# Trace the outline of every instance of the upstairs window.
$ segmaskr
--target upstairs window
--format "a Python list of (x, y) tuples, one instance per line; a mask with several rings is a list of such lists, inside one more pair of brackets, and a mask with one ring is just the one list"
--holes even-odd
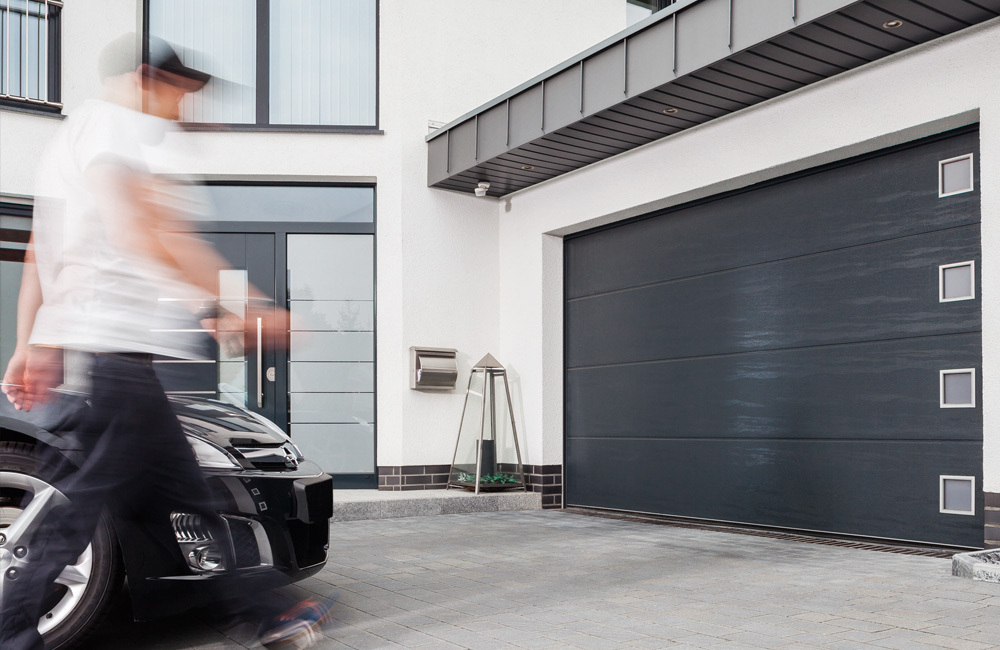
[(59, 19), (62, 3), (55, 0), (0, 0), (0, 105), (26, 107), (52, 112), (60, 112), (60, 42)]
[(377, 129), (377, 0), (146, 0), (146, 33), (171, 43), (185, 64), (212, 74), (214, 78), (204, 89), (185, 98), (182, 113), (184, 121), (196, 124), (241, 125), (263, 128), (338, 128), (368, 130)]
[(627, 0), (626, 9), (627, 25), (630, 26), (663, 9), (675, 3), (678, 0)]

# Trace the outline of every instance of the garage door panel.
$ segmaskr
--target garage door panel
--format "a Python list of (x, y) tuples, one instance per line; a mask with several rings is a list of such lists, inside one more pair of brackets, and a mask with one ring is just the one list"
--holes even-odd
[[(768, 261), (896, 238), (979, 222), (979, 192), (938, 198), (937, 162), (975, 151), (978, 141), (977, 131), (862, 160), (823, 171), (794, 177), (727, 198), (686, 206), (664, 215), (600, 231), (567, 241), (565, 255), (567, 299), (756, 264)], [(975, 186), (979, 187), (978, 168), (975, 164)]]
[(568, 368), (615, 363), (624, 363), (795, 347), (812, 346), (980, 330), (978, 300), (939, 303), (938, 266), (977, 258), (979, 249), (979, 225), (973, 225), (825, 253), (567, 302), (566, 317), (569, 323), (586, 323), (586, 327), (567, 327), (566, 360)]
[[(981, 546), (983, 518), (980, 465), (974, 461), (977, 442), (912, 442), (903, 444), (866, 441), (766, 441), (582, 439), (567, 447), (566, 503), (761, 525), (968, 546)], [(975, 516), (939, 513), (939, 475), (975, 476), (977, 491)]]
[(851, 345), (753, 353), (654, 363), (621, 365), (569, 370), (566, 376), (566, 435), (568, 439), (593, 437), (720, 438), (767, 438), (925, 440), (981, 440), (982, 416), (980, 408), (942, 409), (939, 403), (940, 369), (974, 368), (979, 365), (980, 334), (974, 333)]
[[(965, 546), (982, 546), (982, 371), (979, 178), (973, 191), (938, 197), (939, 161), (978, 153), (978, 129), (973, 126), (650, 215), (645, 218), (572, 236), (565, 241), (565, 487), (567, 504)], [(975, 478), (975, 515), (939, 513), (942, 475)], [(940, 266), (975, 261), (975, 297), (942, 303), (939, 294)], [(941, 408), (941, 370), (974, 369), (975, 407)]]

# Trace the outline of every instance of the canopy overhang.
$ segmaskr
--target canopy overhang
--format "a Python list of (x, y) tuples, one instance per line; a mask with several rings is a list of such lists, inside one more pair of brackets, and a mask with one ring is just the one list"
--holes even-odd
[(682, 0), (510, 91), (428, 135), (428, 184), (432, 187), (473, 193), (481, 182), (489, 182), (488, 196), (502, 196), (896, 53), (1000, 16), (1000, 0)]

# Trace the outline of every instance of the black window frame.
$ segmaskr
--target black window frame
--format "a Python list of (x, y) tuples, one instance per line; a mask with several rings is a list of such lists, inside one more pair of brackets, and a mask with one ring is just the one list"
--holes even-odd
[(679, 0), (626, 0), (626, 3), (636, 5), (648, 9), (655, 13), (676, 3)]
[[(270, 62), (270, 0), (256, 0), (256, 86), (255, 123), (233, 123), (178, 122), (183, 129), (191, 131), (235, 131), (298, 132), (376, 134), (384, 134), (380, 127), (380, 0), (374, 0), (375, 6), (375, 125), (319, 125), (297, 124), (270, 124), (270, 82), (269, 78)], [(142, 0), (142, 60), (148, 63), (149, 47), (149, 30), (150, 0)]]
[[(33, 205), (29, 203), (14, 203), (0, 200), (0, 216), (6, 216), (31, 219), (33, 214)], [(28, 245), (31, 231), (8, 227), (0, 226), (0, 244)], [(24, 263), (26, 249), (8, 247), (0, 245), (0, 261)]]
[[(61, 100), (61, 14), (63, 7), (61, 0), (31, 0), (47, 5), (49, 13), (47, 21), (48, 31), (47, 37), (46, 68), (47, 101), (2, 94), (2, 88), (0, 88), (0, 108), (11, 109), (18, 111), (34, 112), (61, 115), (63, 107)], [(4, 65), (6, 53), (0, 53), (0, 65)], [(0, 28), (3, 28), (4, 21), (0, 21)], [(5, 47), (9, 48), (9, 43), (5, 42)]]

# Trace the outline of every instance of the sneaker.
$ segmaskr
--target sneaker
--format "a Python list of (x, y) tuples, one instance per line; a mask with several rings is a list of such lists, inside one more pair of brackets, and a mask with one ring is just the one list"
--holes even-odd
[(266, 648), (280, 649), (293, 648), (309, 648), (313, 646), (320, 640), (322, 627), (327, 622), (329, 612), (336, 598), (325, 600), (313, 598), (308, 598), (294, 606), (273, 620), (270, 626), (260, 634), (259, 641)]

